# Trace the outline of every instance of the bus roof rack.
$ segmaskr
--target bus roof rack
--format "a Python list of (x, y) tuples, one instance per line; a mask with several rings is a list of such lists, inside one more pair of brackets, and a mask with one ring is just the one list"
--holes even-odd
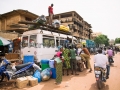
[(40, 29), (53, 32), (60, 33), (62, 34), (71, 35), (71, 32), (70, 31), (66, 31), (60, 30), (59, 29), (49, 25), (45, 24), (36, 23), (31, 21), (21, 21), (17, 23), (22, 24), (31, 25), (35, 25), (35, 28), (31, 30)]

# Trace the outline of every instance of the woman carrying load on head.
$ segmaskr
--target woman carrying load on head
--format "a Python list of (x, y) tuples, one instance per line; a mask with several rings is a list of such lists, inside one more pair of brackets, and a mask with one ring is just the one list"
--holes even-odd
[(62, 46), (58, 46), (58, 51), (55, 56), (55, 60), (56, 74), (56, 84), (60, 84), (62, 80), (62, 53), (63, 47)]

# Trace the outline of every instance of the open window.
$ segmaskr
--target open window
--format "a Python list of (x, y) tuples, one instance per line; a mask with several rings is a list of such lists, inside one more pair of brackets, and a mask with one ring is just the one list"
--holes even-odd
[(53, 36), (49, 36), (43, 35), (43, 47), (45, 47), (50, 48), (50, 47), (54, 48), (55, 46), (55, 41)]

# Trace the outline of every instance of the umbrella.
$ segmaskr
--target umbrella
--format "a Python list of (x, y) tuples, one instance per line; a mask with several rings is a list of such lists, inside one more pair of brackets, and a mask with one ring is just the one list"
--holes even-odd
[(11, 43), (9, 41), (1, 37), (0, 38), (0, 46), (10, 45), (9, 44)]

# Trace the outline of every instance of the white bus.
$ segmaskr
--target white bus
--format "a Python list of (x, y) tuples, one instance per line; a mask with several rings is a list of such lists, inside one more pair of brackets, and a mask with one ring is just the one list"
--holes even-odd
[[(40, 62), (41, 59), (52, 59), (58, 49), (56, 48), (60, 45), (63, 45), (65, 39), (68, 37), (72, 39), (72, 36), (63, 34), (61, 34), (53, 32), (52, 33), (49, 31), (42, 30), (42, 32), (42, 34), (40, 29), (39, 29), (35, 30), (32, 30), (24, 32), (21, 38), (21, 56), (23, 61), (23, 56), (26, 55), (34, 55), (34, 57), (35, 61)], [(76, 41), (77, 40), (74, 36), (73, 39), (74, 40)]]

